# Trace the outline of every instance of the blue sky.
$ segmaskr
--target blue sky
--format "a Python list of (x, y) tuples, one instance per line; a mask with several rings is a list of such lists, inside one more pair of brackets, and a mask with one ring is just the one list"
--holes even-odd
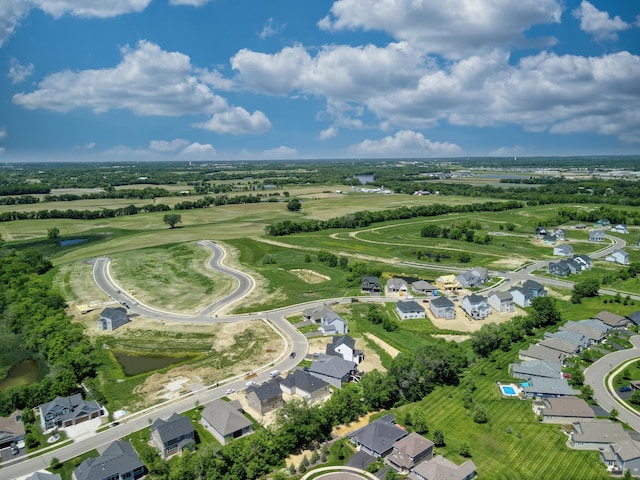
[(0, 13), (0, 161), (236, 160), (243, 159), (353, 158), (637, 154), (640, 150), (640, 2), (633, 0), (334, 0), (1, 0)]

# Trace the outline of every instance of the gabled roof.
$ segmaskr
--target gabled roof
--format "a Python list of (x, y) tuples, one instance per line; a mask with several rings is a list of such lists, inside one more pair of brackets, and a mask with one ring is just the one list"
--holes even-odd
[(408, 468), (412, 467), (414, 464), (414, 459), (426, 452), (434, 446), (433, 442), (414, 432), (397, 441), (393, 446), (393, 452), (387, 457), (389, 461), (401, 467)]
[(595, 319), (602, 321), (603, 323), (612, 327), (623, 326), (627, 324), (628, 320), (621, 316), (608, 311), (602, 311), (596, 315)]
[(194, 427), (189, 419), (174, 412), (166, 421), (158, 418), (151, 424), (151, 432), (157, 431), (158, 436), (164, 445), (174, 439), (181, 437), (194, 432)]
[(585, 325), (591, 328), (597, 329), (603, 332), (603, 333), (607, 333), (610, 331), (611, 327), (600, 320), (594, 319), (585, 319), (587, 320), (582, 320), (578, 322), (577, 323), (581, 325)]
[(559, 338), (568, 342), (578, 347), (586, 347), (590, 342), (588, 338), (584, 335), (580, 333), (565, 330), (561, 330), (552, 334), (547, 332), (544, 334), (546, 338)]
[(434, 307), (443, 308), (449, 307), (452, 308), (456, 307), (452, 301), (445, 297), (441, 296), (442, 297), (437, 297), (430, 301), (430, 304), (436, 306)]
[(248, 427), (252, 426), (252, 422), (239, 412), (237, 407), (234, 407), (234, 402), (229, 403), (219, 399), (208, 404), (202, 412), (201, 417), (213, 427), (220, 435), (225, 436)]
[(552, 338), (547, 338), (539, 342), (539, 345), (548, 348), (556, 350), (566, 354), (573, 354), (578, 350), (578, 346), (561, 338), (554, 337)]
[(566, 354), (540, 345), (533, 344), (528, 346), (528, 350), (520, 350), (518, 355), (530, 358), (562, 363), (566, 356)]
[(113, 321), (121, 322), (126, 323), (129, 321), (128, 316), (126, 311), (124, 307), (119, 307), (115, 308), (107, 307), (101, 312), (100, 317), (103, 318), (109, 318)]
[(396, 307), (399, 311), (403, 313), (420, 312), (424, 312), (424, 308), (421, 305), (414, 301), (397, 301)]
[(604, 337), (605, 333), (604, 331), (576, 322), (568, 321), (566, 324), (560, 327), (561, 331), (575, 332), (584, 336), (591, 340), (595, 340), (597, 341)]
[(531, 376), (547, 377), (552, 378), (561, 378), (561, 364), (557, 362), (553, 362), (545, 360), (531, 360), (529, 361), (524, 361), (520, 363), (516, 363), (512, 365), (512, 372), (515, 374), (528, 377)]
[(412, 287), (416, 290), (433, 290), (437, 289), (435, 286), (423, 280), (419, 280), (412, 283)]
[(341, 345), (345, 345), (349, 347), (350, 349), (354, 350), (355, 348), (355, 339), (354, 339), (348, 335), (344, 335), (342, 336), (334, 336), (332, 340), (332, 344), (334, 349), (340, 346)]
[(594, 443), (614, 443), (629, 439), (629, 435), (623, 428), (621, 424), (612, 422), (610, 420), (594, 419), (584, 419), (572, 424), (574, 431), (572, 435), (575, 442)]
[(362, 283), (366, 282), (370, 284), (375, 284), (379, 285), (379, 281), (377, 276), (363, 276), (362, 279)]
[(329, 356), (329, 357), (314, 361), (312, 363), (310, 367), (310, 372), (334, 378), (342, 378), (350, 372), (355, 369), (356, 364), (353, 362), (344, 360), (343, 358), (335, 356)]
[(566, 379), (562, 378), (532, 377), (529, 380), (529, 385), (523, 387), (525, 394), (544, 395), (559, 395), (572, 396), (575, 392), (569, 385)]
[(431, 480), (461, 480), (467, 478), (475, 472), (475, 464), (470, 460), (465, 462), (459, 466), (448, 460), (439, 454), (431, 460), (422, 462), (414, 468), (409, 476), (410, 480), (420, 480), (424, 479)]
[(75, 477), (79, 480), (98, 480), (129, 472), (145, 466), (130, 443), (123, 441), (116, 441), (110, 444), (100, 457), (85, 459), (74, 471)]
[(634, 441), (629, 438), (628, 440), (622, 440), (611, 445), (612, 450), (618, 455), (622, 461), (627, 462), (636, 459), (640, 458), (640, 449)]
[[(258, 386), (249, 387), (247, 390), (247, 394), (254, 393), (260, 402), (262, 402), (281, 395), (282, 393), (278, 381), (270, 380)], [(331, 357), (334, 358), (339, 358), (337, 357)]]
[(61, 478), (59, 474), (53, 474), (45, 472), (36, 472), (31, 475), (25, 478), (24, 480), (61, 480)]
[(638, 310), (636, 311), (631, 313), (627, 315), (627, 318), (637, 325), (640, 325), (640, 310)]
[(472, 294), (465, 297), (469, 302), (471, 305), (486, 304), (486, 298), (480, 295), (474, 294)]
[(310, 374), (300, 369), (296, 369), (280, 382), (280, 385), (291, 389), (294, 387), (310, 394), (316, 391), (326, 388), (329, 384), (323, 380)]
[(535, 281), (531, 280), (526, 280), (523, 284), (523, 288), (529, 289), (535, 291), (540, 291), (544, 290), (544, 286), (539, 283)]
[(381, 455), (390, 450), (397, 441), (407, 435), (406, 431), (401, 429), (389, 420), (385, 420), (388, 416), (375, 421), (360, 429), (350, 434), (350, 437), (354, 442), (362, 445), (368, 449)]
[(502, 303), (507, 302), (511, 302), (513, 301), (513, 297), (511, 293), (507, 291), (494, 291), (489, 297), (494, 296), (498, 298), (498, 300)]
[(583, 418), (595, 418), (595, 414), (593, 410), (586, 401), (580, 398), (567, 396), (568, 397), (552, 398), (548, 398), (544, 399), (545, 407), (543, 411), (543, 415), (548, 416), (564, 417)]
[(399, 288), (408, 286), (408, 285), (405, 279), (394, 277), (390, 278), (387, 282), (387, 288), (394, 288), (392, 287)]

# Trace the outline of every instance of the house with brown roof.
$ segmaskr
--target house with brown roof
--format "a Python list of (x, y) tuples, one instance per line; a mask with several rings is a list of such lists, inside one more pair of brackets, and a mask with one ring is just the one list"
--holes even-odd
[(543, 398), (543, 405), (542, 414), (544, 423), (561, 424), (569, 424), (584, 419), (591, 419), (595, 418), (595, 414), (593, 410), (585, 400), (575, 397), (562, 397), (558, 398)]
[(8, 417), (0, 417), (0, 450), (11, 446), (24, 439), (25, 435), (25, 428), (22, 419), (22, 410), (17, 410)]
[(608, 311), (602, 311), (595, 316), (595, 320), (599, 320), (609, 327), (617, 329), (626, 327), (630, 323), (628, 319), (622, 316), (613, 313)]
[(472, 460), (467, 461), (459, 466), (440, 455), (439, 455), (430, 460), (422, 462), (413, 469), (409, 476), (409, 480), (472, 480), (476, 475), (476, 467)]
[(434, 443), (419, 434), (413, 432), (399, 440), (393, 445), (393, 449), (386, 459), (390, 465), (402, 474), (407, 474), (418, 464), (424, 460), (429, 460), (433, 458), (433, 449)]

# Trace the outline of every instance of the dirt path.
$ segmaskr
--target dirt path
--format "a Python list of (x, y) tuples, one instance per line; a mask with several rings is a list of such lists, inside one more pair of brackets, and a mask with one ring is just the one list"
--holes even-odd
[(376, 336), (370, 333), (363, 333), (363, 337), (364, 336), (375, 343), (382, 348), (393, 358), (394, 358), (401, 352)]

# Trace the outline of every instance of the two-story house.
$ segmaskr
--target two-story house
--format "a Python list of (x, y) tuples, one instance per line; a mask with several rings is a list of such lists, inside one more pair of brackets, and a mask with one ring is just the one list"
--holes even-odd
[(151, 424), (151, 439), (154, 445), (159, 450), (161, 458), (165, 459), (174, 454), (180, 452), (187, 446), (195, 443), (195, 430), (189, 418), (173, 413), (167, 420), (157, 419)]

